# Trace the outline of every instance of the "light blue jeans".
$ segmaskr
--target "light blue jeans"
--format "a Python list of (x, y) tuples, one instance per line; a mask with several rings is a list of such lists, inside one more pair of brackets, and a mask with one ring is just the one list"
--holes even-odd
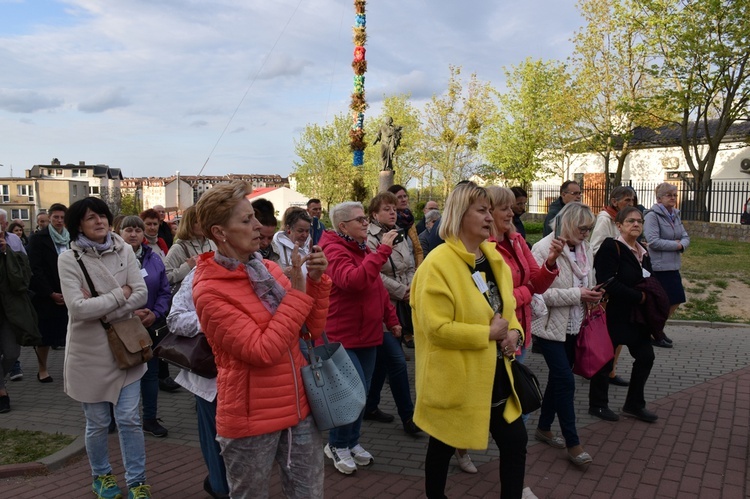
[[(121, 390), (119, 398), (114, 407), (115, 419), (117, 423), (120, 445), (125, 473), (125, 478), (128, 488), (145, 482), (145, 443), (139, 413), (140, 389), (140, 380), (126, 386)], [(108, 456), (108, 429), (110, 421), (109, 401), (93, 403), (81, 403), (86, 419), (85, 446), (94, 478), (101, 475), (111, 474), (112, 470)]]

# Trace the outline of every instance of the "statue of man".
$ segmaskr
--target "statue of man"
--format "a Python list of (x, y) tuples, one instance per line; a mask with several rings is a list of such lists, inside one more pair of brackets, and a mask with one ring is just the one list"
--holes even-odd
[(381, 142), (380, 151), (381, 159), (380, 157), (381, 171), (393, 171), (393, 157), (395, 152), (400, 144), (402, 127), (393, 125), (393, 121), (391, 117), (386, 117), (383, 124), (379, 128), (378, 132), (373, 144)]

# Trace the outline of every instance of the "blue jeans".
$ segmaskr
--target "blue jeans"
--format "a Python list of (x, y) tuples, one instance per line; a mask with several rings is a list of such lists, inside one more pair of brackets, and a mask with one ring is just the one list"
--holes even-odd
[[(145, 443), (139, 413), (140, 389), (140, 382), (136, 381), (126, 386), (121, 390), (118, 401), (114, 406), (115, 419), (117, 423), (120, 445), (125, 473), (125, 479), (128, 487), (135, 486), (146, 481), (145, 469)], [(108, 401), (93, 403), (81, 403), (86, 420), (85, 444), (90, 464), (94, 477), (110, 474), (112, 470), (108, 457), (108, 429), (110, 421), (110, 405)]]
[(143, 420), (153, 420), (157, 418), (157, 403), (159, 387), (159, 365), (160, 359), (155, 356), (147, 363), (147, 370), (140, 382), (140, 386), (143, 403)]
[[(369, 347), (367, 348), (358, 348), (346, 349), (347, 353), (358, 372), (365, 386), (365, 391), (369, 393), (373, 373), (376, 359), (377, 347)], [(339, 448), (352, 448), (358, 444), (361, 431), (361, 427), (364, 411), (363, 410), (358, 419), (353, 423), (340, 427), (329, 430), (329, 444), (334, 447)]]
[(369, 413), (375, 411), (379, 406), (381, 393), (387, 374), (393, 397), (397, 407), (400, 419), (405, 423), (413, 417), (414, 405), (411, 397), (406, 363), (404, 353), (401, 345), (400, 338), (396, 338), (389, 332), (385, 332), (383, 344), (377, 347), (377, 353), (375, 366), (369, 391), (365, 411)]
[(566, 335), (566, 342), (553, 341), (535, 337), (535, 342), (543, 355), (549, 369), (548, 381), (545, 391), (538, 424), (538, 428), (543, 431), (549, 431), (557, 413), (564, 439), (568, 448), (579, 445), (580, 441), (577, 432), (574, 404), (575, 388), (575, 381), (572, 368), (575, 358), (576, 335)]
[(226, 470), (224, 461), (221, 455), (221, 450), (220, 446), (216, 440), (216, 415), (217, 401), (210, 402), (196, 395), (196, 402), (198, 429), (200, 444), (203, 457), (209, 472), (209, 480), (213, 491), (218, 495), (229, 495), (229, 487), (226, 476)]

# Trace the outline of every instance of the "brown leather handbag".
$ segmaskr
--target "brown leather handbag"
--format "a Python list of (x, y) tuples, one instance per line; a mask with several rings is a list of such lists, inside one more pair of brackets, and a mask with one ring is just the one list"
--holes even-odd
[[(138, 316), (114, 322), (100, 321), (107, 334), (108, 342), (119, 369), (125, 370), (147, 362), (153, 357), (151, 338), (147, 330), (142, 324)], [(82, 270), (93, 297), (99, 296), (97, 292), (83, 262), (76, 251), (76, 258)]]

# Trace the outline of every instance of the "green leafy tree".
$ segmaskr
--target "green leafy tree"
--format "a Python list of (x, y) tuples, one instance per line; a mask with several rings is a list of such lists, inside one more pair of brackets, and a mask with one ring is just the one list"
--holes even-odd
[(361, 178), (362, 172), (352, 165), (352, 154), (349, 148), (349, 131), (351, 127), (351, 120), (344, 114), (335, 115), (333, 122), (323, 125), (311, 124), (306, 126), (299, 139), (295, 141), (295, 150), (298, 160), (294, 162), (299, 191), (308, 196), (319, 198), (328, 209), (331, 205), (348, 200), (352, 194), (352, 186), (355, 179)]
[(122, 194), (120, 203), (119, 214), (126, 215), (138, 215), (142, 210), (142, 204), (136, 196), (132, 194)]
[(721, 143), (734, 121), (748, 118), (748, 106), (750, 99), (750, 2), (743, 0), (635, 0), (641, 8), (637, 21), (649, 29), (651, 46), (654, 55), (660, 62), (651, 69), (659, 85), (651, 107), (677, 115), (677, 119), (661, 116), (666, 124), (675, 126), (680, 131), (680, 145), (695, 182), (696, 206), (704, 211), (713, 170)]
[(595, 151), (603, 157), (605, 178), (609, 181), (610, 163), (613, 158), (616, 162), (614, 185), (620, 185), (625, 161), (631, 150), (630, 141), (637, 126), (653, 126), (655, 122), (649, 119), (647, 108), (648, 99), (653, 89), (652, 79), (647, 72), (649, 54), (645, 41), (646, 30), (635, 20), (635, 6), (631, 0), (580, 0), (578, 8), (586, 24), (574, 37), (575, 49), (573, 57), (574, 83), (579, 104), (577, 108), (579, 137), (577, 145), (588, 151)]
[(570, 111), (573, 101), (565, 66), (559, 62), (535, 60), (529, 58), (517, 66), (505, 71), (507, 92), (499, 95), (500, 111), (497, 120), (490, 125), (480, 147), (481, 152), (488, 161), (481, 171), (484, 176), (490, 179), (503, 179), (510, 183), (527, 184), (538, 178), (548, 176), (557, 171), (546, 165), (565, 162), (561, 156), (565, 151), (564, 146), (571, 140), (573, 115)]
[(428, 176), (435, 175), (442, 184), (443, 197), (460, 180), (469, 178), (476, 171), (480, 161), (478, 148), (481, 136), (485, 128), (495, 117), (497, 108), (494, 99), (495, 92), (490, 84), (479, 80), (473, 73), (465, 83), (461, 78), (461, 67), (450, 66), (450, 77), (447, 90), (442, 96), (433, 96), (426, 105), (423, 112), (424, 132), (422, 146), (423, 163), (428, 170)]

